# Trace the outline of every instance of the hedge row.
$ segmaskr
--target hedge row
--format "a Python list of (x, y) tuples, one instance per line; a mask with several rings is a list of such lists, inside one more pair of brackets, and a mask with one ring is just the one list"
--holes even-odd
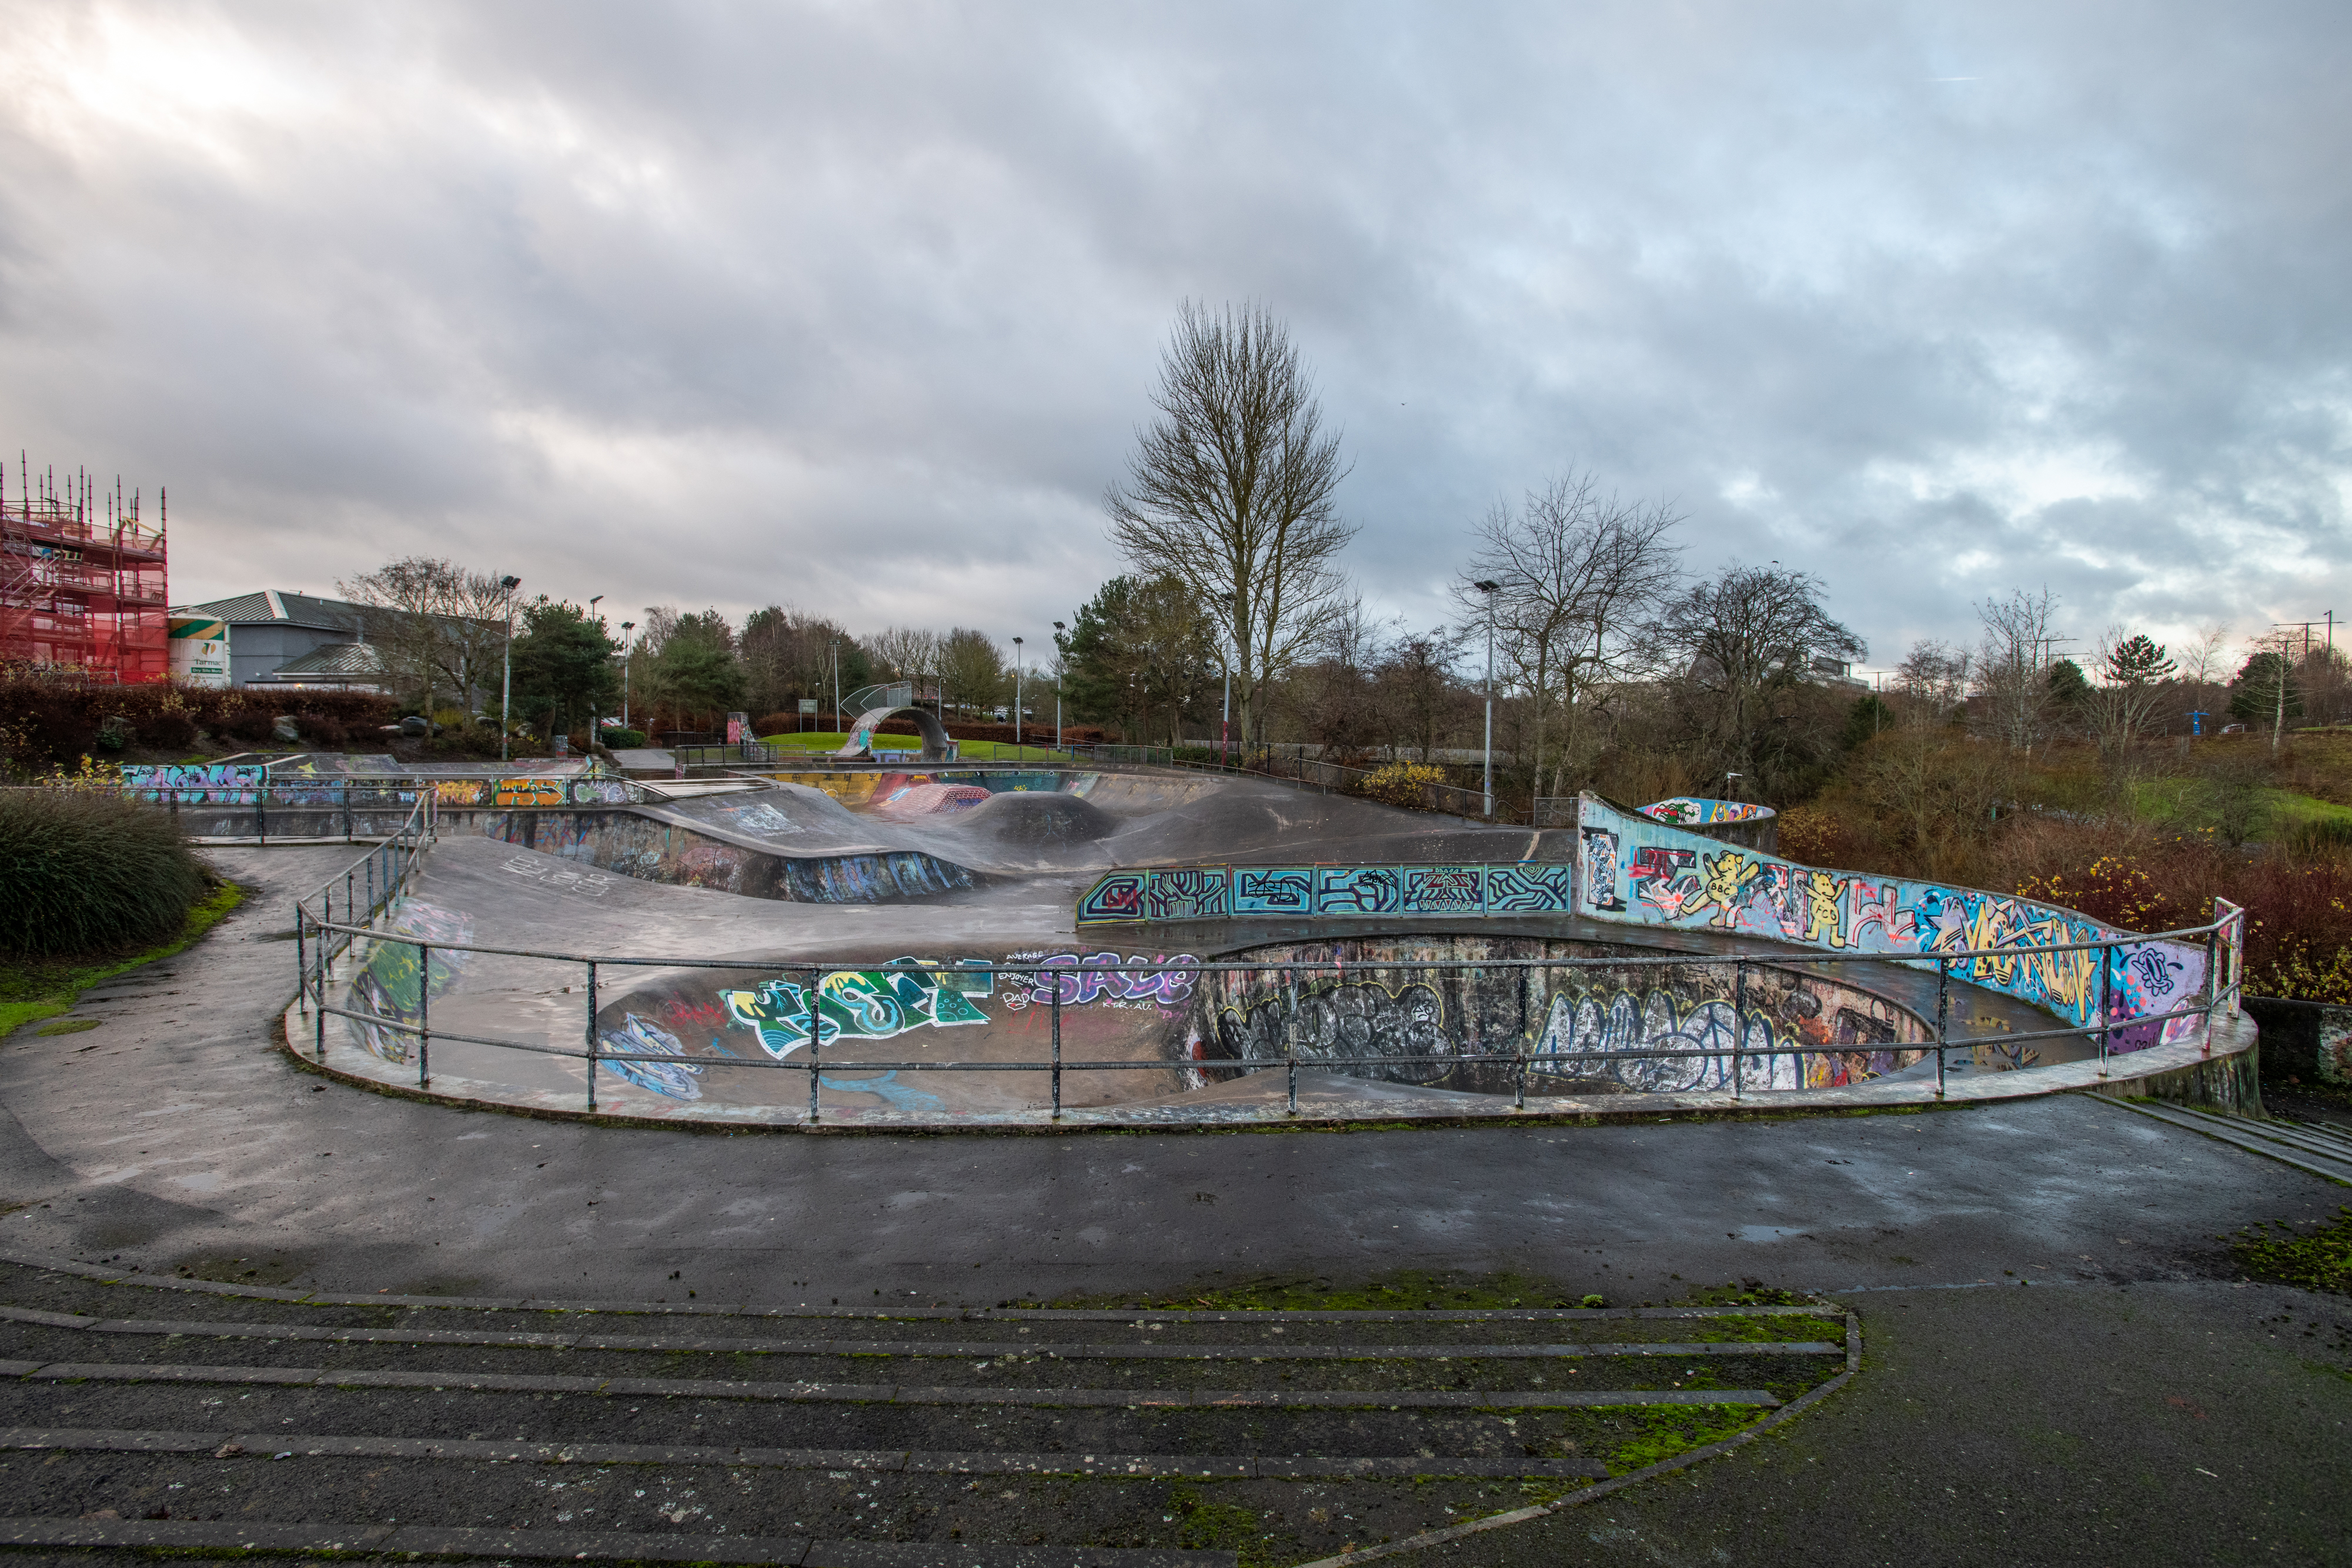
[(304, 741), (321, 749), (339, 748), (355, 732), (374, 740), (379, 727), (399, 716), (393, 699), (372, 694), (320, 690), (201, 689), (159, 682), (135, 685), (100, 685), (23, 677), (0, 678), (0, 764), (30, 772), (131, 745), (156, 750), (177, 750), (194, 745), (200, 731), (242, 745), (265, 745), (272, 739), (278, 716), (291, 716)]

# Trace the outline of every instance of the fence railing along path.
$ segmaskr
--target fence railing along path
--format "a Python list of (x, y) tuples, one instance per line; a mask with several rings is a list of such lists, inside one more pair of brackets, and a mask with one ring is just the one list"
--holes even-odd
[[(1529, 1077), (1622, 1062), (1729, 1057), (1731, 1098), (1745, 1100), (1758, 1062), (1769, 1085), (1772, 1060), (1891, 1051), (1933, 1055), (1937, 1099), (1946, 1096), (1954, 977), (1977, 962), (2065, 952), (2109, 952), (2161, 939), (2205, 938), (2210, 960), (2199, 999), (2164, 1013), (2116, 1018), (2112, 1003), (2113, 961), (2102, 961), (2097, 1021), (1998, 1035), (2004, 1051), (2035, 1040), (2090, 1040), (2106, 1076), (2114, 1030), (2201, 1018), (2204, 1055), (2210, 1056), (2215, 1012), (2235, 1016), (2242, 984), (2236, 965), (2220, 961), (2242, 940), (2242, 910), (2204, 926), (2072, 943), (1958, 949), (1916, 956), (1863, 952), (1736, 951), (1720, 955), (1357, 961), (1354, 969), (1471, 977), (1541, 970), (1636, 970), (1729, 963), (1736, 972), (1729, 1005), (1714, 1002), (1696, 1044), (1541, 1051), (1534, 1027), (1509, 1038), (1507, 1050), (1480, 1036), (1442, 1055), (1371, 1052), (1336, 1057), (1300, 1052), (1300, 986), (1347, 975), (1348, 961), (1222, 962), (1189, 958), (1124, 965), (1121, 976), (1169, 977), (1187, 988), (1202, 975), (1256, 975), (1285, 1008), (1280, 1056), (1071, 1061), (1063, 1052), (1063, 1010), (1087, 978), (1074, 953), (1056, 962), (958, 961), (960, 974), (1024, 980), (1049, 1010), (1049, 1055), (1033, 1060), (940, 1060), (828, 1055), (845, 1030), (823, 1007), (825, 976), (845, 972), (839, 962), (707, 958), (517, 948), (434, 939), (383, 917), (406, 887), (432, 835), (436, 802), (425, 796), (396, 835), (298, 903), (296, 955), (301, 1002), (311, 1010), (313, 1058), (326, 1062), (329, 1017), (414, 1042), (417, 1088), (431, 1089), (431, 1045), (437, 1040), (585, 1063), (585, 1110), (596, 1112), (599, 1068), (613, 1064), (803, 1073), (809, 1124), (823, 1120), (820, 1092), (824, 1072), (1032, 1072), (1046, 1076), (1052, 1116), (1062, 1116), (1065, 1073), (1145, 1071), (1286, 1074), (1286, 1113), (1297, 1114), (1298, 1073), (1394, 1065), (1507, 1067), (1515, 1107), (1525, 1107)], [(599, 1030), (600, 999), (614, 971), (684, 967), (802, 977), (803, 1040), (767, 1059), (649, 1051)], [(1814, 1043), (1779, 1039), (1748, 1009), (1750, 973), (1855, 963), (1924, 967), (1932, 960), (1937, 977), (1934, 1036), (1914, 1041)], [(436, 1030), (430, 1021), (436, 956), (481, 955), (578, 967), (584, 982), (578, 1047)], [(367, 1008), (332, 1000), (336, 960), (362, 942), (364, 967), (393, 947), (404, 954), (373, 988), (380, 1005)], [(1963, 1035), (1959, 1048), (1973, 1051), (1983, 1040)]]

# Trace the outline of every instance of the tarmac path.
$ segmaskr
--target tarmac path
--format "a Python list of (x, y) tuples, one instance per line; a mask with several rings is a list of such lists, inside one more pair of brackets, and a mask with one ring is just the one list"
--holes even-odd
[(708, 1134), (546, 1122), (413, 1103), (320, 1081), (271, 1047), (268, 1031), (292, 991), (291, 898), (352, 857), (338, 846), (213, 852), (255, 896), (198, 948), (102, 988), (73, 1015), (106, 1019), (96, 1031), (0, 1044), (0, 1249), (330, 1290), (640, 1300), (693, 1290), (701, 1302), (982, 1302), (1309, 1274), (1348, 1281), (1398, 1269), (1534, 1273), (1629, 1305), (1738, 1278), (1837, 1294), (1861, 1312), (1868, 1350), (1862, 1378), (1805, 1417), (1726, 1458), (1542, 1519), (1426, 1550), (1426, 1558), (1481, 1563), (2342, 1562), (2352, 1552), (2352, 1312), (2342, 1299), (2236, 1282), (2217, 1235), (2274, 1218), (2316, 1219), (2346, 1200), (2346, 1189), (2115, 1107), (2072, 1096), (1937, 1113), (1659, 1124), (1369, 1132), (961, 1136)]

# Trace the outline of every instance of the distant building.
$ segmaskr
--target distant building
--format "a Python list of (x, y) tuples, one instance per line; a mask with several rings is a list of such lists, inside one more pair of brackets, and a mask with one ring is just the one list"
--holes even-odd
[(381, 691), (388, 689), (383, 660), (366, 638), (366, 607), (346, 601), (275, 590), (261, 590), (207, 603), (173, 607), (173, 616), (210, 615), (229, 624), (230, 685), (236, 686), (290, 686)]

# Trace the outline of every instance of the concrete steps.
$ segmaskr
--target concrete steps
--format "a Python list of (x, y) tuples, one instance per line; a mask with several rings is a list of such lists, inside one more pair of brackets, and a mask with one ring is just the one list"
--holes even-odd
[(2225, 1116), (2179, 1106), (2093, 1095), (2095, 1100), (2180, 1127), (2339, 1183), (2352, 1186), (2352, 1136), (2330, 1126), (2276, 1119), (2259, 1120)]
[(1840, 1309), (1245, 1312), (925, 1306), (604, 1304), (319, 1294), (115, 1277), (0, 1260), (1, 1544), (131, 1548), (337, 1550), (564, 1560), (1143, 1568), (1320, 1557), (1551, 1497), (1624, 1469), (1678, 1409), (1717, 1435), (1759, 1419), (1846, 1369), (1853, 1330)]

